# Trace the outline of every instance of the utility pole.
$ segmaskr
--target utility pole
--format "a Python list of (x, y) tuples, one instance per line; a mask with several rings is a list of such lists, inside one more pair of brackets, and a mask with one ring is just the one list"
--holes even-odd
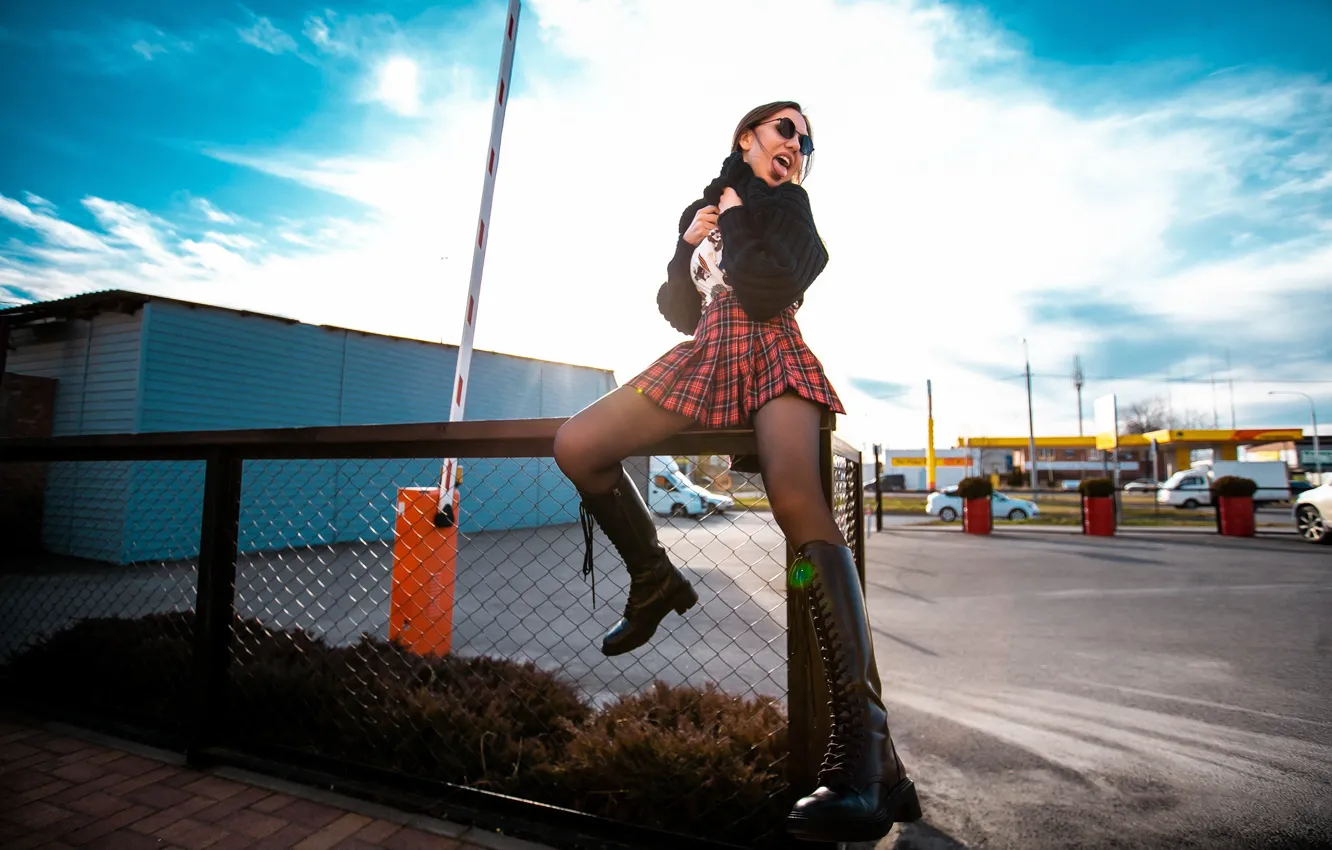
[(1232, 430), (1237, 429), (1234, 398), (1233, 375), (1231, 368), (1230, 350), (1226, 348), (1226, 362), (1227, 376), (1229, 387), (1229, 395), (1231, 414), (1231, 426)]
[(927, 489), (932, 493), (936, 488), (936, 462), (934, 442), (934, 423), (932, 411), (932, 380), (927, 380)]
[(1073, 378), (1077, 393), (1079, 437), (1084, 436), (1083, 423), (1082, 389), (1084, 385), (1084, 375), (1080, 359), (1080, 356), (1075, 356), (1075, 361)]
[[(1313, 398), (1306, 393), (1298, 391), (1269, 391), (1268, 395), (1296, 395), (1304, 397), (1310, 406), (1313, 436), (1313, 446), (1316, 474), (1319, 484), (1323, 484), (1322, 475), (1321, 450), (1319, 439), (1316, 408)], [(1298, 460), (1298, 448), (1297, 450), (1297, 462)]]
[(1214, 419), (1213, 428), (1219, 430), (1219, 415), (1217, 406), (1216, 387), (1216, 380), (1213, 356), (1209, 349), (1208, 358)]
[(1034, 433), (1034, 420), (1032, 394), (1031, 371), (1027, 339), (1023, 338), (1025, 368), (1029, 425), (1029, 451), (1030, 455), (1029, 468), (1031, 492), (1033, 502), (1037, 501), (1037, 492), (1038, 480), (1036, 453), (1036, 445)]

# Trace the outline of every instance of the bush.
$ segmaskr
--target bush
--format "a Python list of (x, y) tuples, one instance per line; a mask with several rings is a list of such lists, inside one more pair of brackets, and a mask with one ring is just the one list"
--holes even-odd
[(48, 637), (11, 658), (5, 671), (12, 693), (66, 703), (83, 708), (114, 707), (123, 718), (131, 722), (142, 722), (174, 730), (182, 727), (189, 712), (187, 698), (191, 675), (194, 612), (174, 612), (149, 615), (138, 619), (88, 618)]
[[(676, 830), (686, 825), (711, 839), (749, 846), (766, 830), (778, 830), (787, 810), (781, 807), (785, 781), (786, 719), (771, 699), (730, 697), (714, 688), (672, 687), (658, 681), (645, 693), (621, 697), (576, 730), (562, 760), (538, 771), (539, 778), (555, 791), (551, 803), (647, 827)], [(742, 820), (731, 813), (744, 813)]]
[(964, 500), (986, 498), (990, 497), (993, 492), (993, 487), (989, 477), (976, 477), (962, 478), (957, 487), (957, 495)]
[(1223, 476), (1212, 483), (1211, 490), (1214, 497), (1252, 497), (1258, 489), (1256, 482), (1250, 479), (1237, 476)]
[(1102, 498), (1115, 496), (1115, 488), (1113, 480), (1108, 478), (1101, 477), (1099, 478), (1088, 478), (1080, 482), (1078, 489), (1080, 494), (1088, 498)]
[[(365, 634), (352, 646), (333, 646), (302, 631), (274, 631), (253, 619), (235, 621), (231, 686), (223, 717), (227, 736), (239, 742), (300, 750), (381, 769), (499, 792), (648, 826), (760, 847), (759, 836), (782, 834), (787, 720), (773, 699), (731, 697), (712, 686), (698, 688), (657, 683), (647, 692), (618, 698), (598, 711), (587, 705), (574, 685), (531, 664), (488, 657), (424, 657)], [(94, 706), (112, 716), (183, 724), (192, 710), (187, 700), (191, 673), (193, 613), (185, 612), (130, 619), (87, 619), (14, 656), (5, 670), (5, 685), (44, 700)]]
[(1016, 488), (1025, 486), (1026, 482), (1026, 478), (1025, 473), (1021, 470), (1013, 470), (1007, 474), (1008, 487)]

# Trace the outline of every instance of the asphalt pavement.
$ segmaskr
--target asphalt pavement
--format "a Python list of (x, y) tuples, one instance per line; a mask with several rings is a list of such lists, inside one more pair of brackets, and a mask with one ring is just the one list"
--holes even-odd
[(1307, 848), (1332, 846), (1332, 551), (1284, 534), (1241, 541), (1204, 535), (1100, 538), (1013, 531), (987, 537), (888, 529), (869, 538), (867, 579), (869, 604), (894, 735), (922, 792), (926, 822), (880, 842), (880, 848)]

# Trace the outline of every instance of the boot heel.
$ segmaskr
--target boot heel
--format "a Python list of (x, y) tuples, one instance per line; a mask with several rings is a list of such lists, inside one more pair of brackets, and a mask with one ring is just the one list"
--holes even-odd
[(698, 595), (692, 586), (686, 581), (675, 593), (671, 603), (674, 610), (682, 616), (690, 609), (696, 605), (698, 601)]
[(893, 800), (892, 806), (893, 812), (891, 821), (895, 823), (913, 822), (921, 819), (923, 815), (914, 782), (910, 779), (904, 779), (897, 787), (892, 794)]

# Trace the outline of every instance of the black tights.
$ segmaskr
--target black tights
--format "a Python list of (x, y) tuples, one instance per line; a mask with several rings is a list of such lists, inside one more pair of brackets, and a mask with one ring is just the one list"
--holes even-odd
[[(775, 519), (793, 548), (816, 539), (844, 546), (845, 541), (824, 498), (819, 463), (819, 429), (823, 408), (790, 392), (769, 402), (755, 414), (753, 422), (764, 483)], [(623, 387), (604, 397), (569, 419), (555, 437), (555, 460), (563, 472), (582, 492), (605, 493), (616, 483), (623, 459), (637, 454), (694, 423), (690, 418), (664, 410), (631, 387)]]

